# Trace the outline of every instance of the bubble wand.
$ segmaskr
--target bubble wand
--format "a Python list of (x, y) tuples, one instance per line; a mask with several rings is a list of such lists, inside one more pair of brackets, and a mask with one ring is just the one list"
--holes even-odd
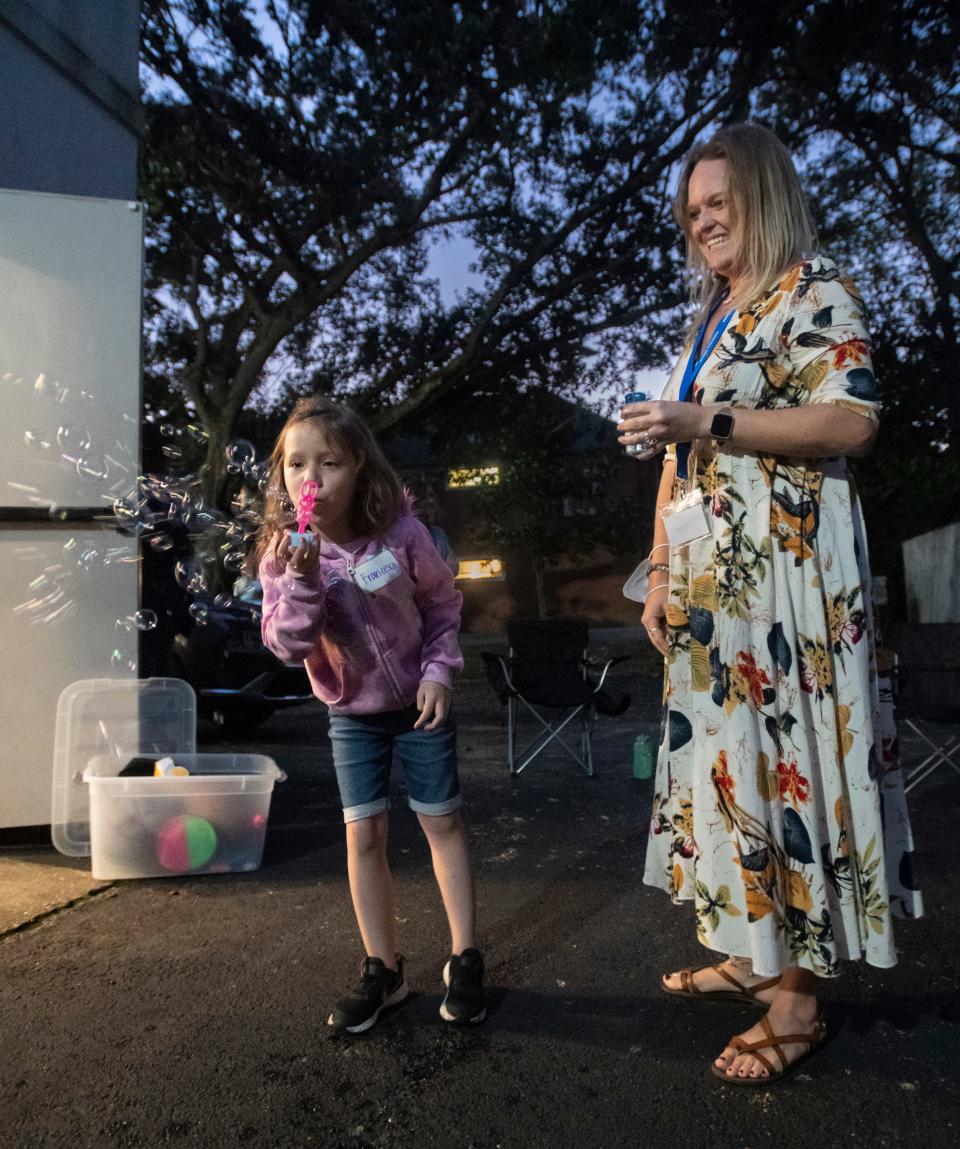
[(305, 480), (300, 487), (298, 503), (297, 532), (290, 532), (290, 543), (295, 549), (301, 541), (312, 542), (312, 533), (306, 530), (312, 515), (319, 486), (315, 480)]

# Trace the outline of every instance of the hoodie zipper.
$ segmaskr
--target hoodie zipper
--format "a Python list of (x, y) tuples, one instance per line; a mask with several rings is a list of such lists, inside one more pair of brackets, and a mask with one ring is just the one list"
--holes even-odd
[(398, 682), (391, 668), (388, 663), (378, 634), (373, 624), (370, 612), (365, 601), (366, 592), (361, 589), (354, 579), (355, 565), (351, 554), (347, 559), (347, 570), (355, 592), (359, 597), (361, 611), (369, 638), (374, 648), (385, 676), (398, 702), (403, 702), (403, 696)]

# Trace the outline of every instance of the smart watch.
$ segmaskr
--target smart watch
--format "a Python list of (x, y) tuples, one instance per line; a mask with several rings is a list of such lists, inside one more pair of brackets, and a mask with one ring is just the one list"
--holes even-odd
[(734, 413), (729, 409), (721, 409), (714, 414), (710, 427), (710, 436), (715, 439), (721, 441), (729, 439), (732, 433), (734, 425)]

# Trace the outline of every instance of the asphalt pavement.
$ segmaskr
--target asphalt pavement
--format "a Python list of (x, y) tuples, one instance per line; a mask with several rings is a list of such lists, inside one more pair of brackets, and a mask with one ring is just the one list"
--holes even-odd
[[(554, 753), (514, 779), (506, 771), (503, 711), (482, 679), (474, 641), (457, 695), (461, 764), (490, 994), (488, 1022), (466, 1031), (445, 1025), (437, 1016), (448, 938), (425, 842), (400, 793), (394, 796), (390, 850), (398, 885), (398, 922), (412, 996), (360, 1039), (333, 1039), (324, 1023), (330, 1002), (357, 979), (361, 950), (347, 891), (342, 823), (320, 705), (273, 716), (253, 742), (226, 742), (212, 729), (201, 729), (202, 751), (249, 750), (270, 754), (290, 777), (275, 790), (263, 867), (256, 873), (96, 883), (87, 870), (45, 848), (0, 850), (0, 1147), (226, 1146), (512, 1149), (741, 1148), (952, 1146), (960, 1142), (960, 1005), (957, 994), (960, 947), (960, 777), (942, 769), (911, 793), (918, 873), (926, 896), (926, 917), (899, 926), (900, 963), (888, 971), (854, 964), (824, 992), (832, 1040), (783, 1085), (752, 1090), (727, 1087), (708, 1076), (709, 1059), (754, 1016), (738, 1004), (680, 1002), (657, 991), (659, 972), (711, 958), (695, 941), (693, 911), (640, 884), (652, 783), (632, 779), (631, 748), (636, 732), (658, 729), (660, 684), (647, 657), (617, 666), (616, 684), (634, 695), (627, 713), (596, 724), (597, 777), (588, 778), (566, 757)], [(602, 636), (612, 650), (633, 649), (639, 637), (624, 631)]]

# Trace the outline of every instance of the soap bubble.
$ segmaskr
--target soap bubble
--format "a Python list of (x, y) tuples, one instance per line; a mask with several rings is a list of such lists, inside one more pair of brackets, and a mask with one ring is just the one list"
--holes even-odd
[(208, 624), (209, 620), (209, 609), (201, 603), (192, 603), (188, 609), (188, 613), (197, 625), (204, 626)]
[(173, 549), (175, 545), (175, 541), (169, 534), (163, 533), (159, 533), (149, 537), (148, 541), (150, 546), (154, 551), (161, 552), (167, 552)]
[(174, 571), (176, 582), (190, 593), (195, 594), (201, 593), (207, 589), (206, 580), (199, 562), (195, 559), (187, 557), (178, 561)]
[(223, 566), (228, 572), (239, 574), (243, 568), (246, 556), (244, 550), (235, 550), (231, 549), (226, 552), (223, 557)]
[(145, 632), (155, 630), (158, 624), (158, 618), (155, 612), (149, 609), (141, 609), (134, 613), (132, 620), (134, 625), (138, 631)]
[(85, 458), (81, 458), (77, 460), (76, 467), (77, 473), (81, 478), (99, 481), (106, 480), (108, 473), (107, 468), (103, 460), (95, 456)]
[(118, 669), (122, 664), (124, 660), (124, 656), (120, 650), (115, 648), (110, 657), (110, 661), (111, 667)]
[(92, 444), (91, 435), (88, 431), (71, 427), (67, 425), (60, 425), (56, 434), (57, 445), (64, 449), (68, 448), (81, 452), (89, 451)]
[(27, 445), (35, 449), (42, 450), (50, 449), (50, 441), (44, 439), (41, 433), (31, 430), (27, 430), (24, 435), (24, 440)]
[(253, 444), (245, 439), (236, 439), (227, 445), (225, 452), (228, 463), (236, 465), (239, 470), (245, 464), (253, 464), (256, 454)]

